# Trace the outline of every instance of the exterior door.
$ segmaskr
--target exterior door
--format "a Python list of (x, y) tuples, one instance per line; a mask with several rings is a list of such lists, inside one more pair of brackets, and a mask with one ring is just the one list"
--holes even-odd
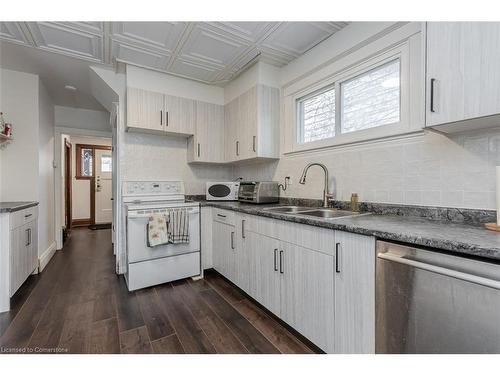
[(95, 183), (93, 188), (95, 189), (95, 223), (97, 224), (112, 223), (112, 150), (95, 149)]

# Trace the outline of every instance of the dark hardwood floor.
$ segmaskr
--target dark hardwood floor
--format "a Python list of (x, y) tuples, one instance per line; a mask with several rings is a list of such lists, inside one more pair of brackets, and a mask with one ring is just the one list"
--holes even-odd
[(301, 338), (255, 303), (237, 288), (215, 272), (206, 272), (204, 280), (196, 281), (186, 279), (134, 292), (128, 292), (124, 278), (116, 275), (109, 230), (74, 229), (62, 252), (58, 251), (42, 274), (31, 276), (12, 299), (12, 308), (10, 312), (0, 314), (0, 353), (43, 353), (284, 353), (293, 354), (314, 352)]

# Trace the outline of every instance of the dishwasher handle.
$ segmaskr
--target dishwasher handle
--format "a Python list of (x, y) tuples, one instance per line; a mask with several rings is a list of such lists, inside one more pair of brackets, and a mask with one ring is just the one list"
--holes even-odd
[(396, 255), (389, 253), (378, 253), (377, 257), (381, 259), (395, 262), (428, 271), (462, 280), (484, 286), (500, 290), (500, 281), (495, 280), (471, 274), (435, 265), (414, 260), (408, 259), (402, 256)]

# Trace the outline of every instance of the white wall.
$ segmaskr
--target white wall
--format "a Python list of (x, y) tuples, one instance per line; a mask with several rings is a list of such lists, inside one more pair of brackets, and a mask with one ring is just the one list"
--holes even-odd
[(249, 68), (235, 79), (228, 83), (224, 88), (224, 99), (226, 104), (244, 93), (257, 84), (262, 84), (273, 87), (280, 87), (280, 81), (281, 69), (263, 62), (258, 62)]
[(91, 180), (81, 180), (76, 179), (76, 145), (79, 144), (104, 145), (111, 146), (111, 139), (107, 138), (87, 137), (70, 136), (70, 141), (72, 145), (72, 219), (88, 219), (91, 217), (90, 204), (90, 188)]
[(38, 153), (39, 157), (38, 164), (39, 213), (38, 224), (38, 237), (39, 255), (42, 255), (47, 249), (52, 248), (55, 250), (55, 234), (54, 230), (55, 224), (55, 207), (54, 170), (53, 166), (54, 160), (54, 106), (51, 98), (42, 82), (39, 82), (39, 126)]
[(158, 72), (137, 67), (131, 65), (127, 65), (126, 72), (127, 87), (133, 87), (160, 93), (182, 97), (221, 105), (224, 104), (224, 89), (220, 87), (209, 85), (163, 73)]
[(109, 123), (109, 113), (104, 111), (99, 111), (77, 108), (59, 106), (55, 106), (55, 125), (59, 127), (75, 128), (80, 129), (86, 129), (110, 132), (111, 130)]
[(2, 100), (1, 106), (7, 120), (13, 124), (13, 132), (14, 140), (2, 152), (1, 167), (2, 173), (0, 195), (0, 201), (39, 201), (38, 236), (38, 253), (40, 257), (48, 248), (53, 249), (55, 212), (54, 205), (54, 172), (53, 168), (54, 152), (54, 108), (52, 100), (38, 76), (30, 74), (2, 69), (2, 78), (1, 82)]
[[(292, 177), (292, 184), (282, 196), (321, 199), (323, 188), (323, 174), (320, 168), (311, 168), (305, 186), (297, 183), (305, 165), (309, 162), (322, 162), (330, 169), (330, 185), (337, 199), (349, 200), (352, 192), (358, 193), (361, 201), (401, 204), (490, 209), (495, 209), (495, 179), (494, 166), (500, 164), (500, 129), (487, 132), (478, 132), (452, 137), (448, 137), (428, 132), (420, 135), (354, 145), (337, 147), (314, 152), (283, 156), (278, 162), (241, 165), (234, 168), (233, 176), (248, 179), (284, 181), (285, 176)], [(282, 69), (282, 87), (297, 86), (300, 82), (313, 80), (341, 58), (373, 42), (389, 32), (397, 33), (401, 24), (373, 22), (351, 24)], [(282, 126), (296, 126), (282, 122)]]
[(0, 201), (38, 201), (38, 192), (37, 188), (39, 163), (38, 158), (38, 124), (39, 118), (38, 95), (38, 76), (31, 74), (2, 69), (2, 81), (0, 82), (2, 94), (2, 110), (5, 120), (13, 124), (13, 133), (14, 141), (1, 151), (2, 155), (2, 177), (0, 191)]

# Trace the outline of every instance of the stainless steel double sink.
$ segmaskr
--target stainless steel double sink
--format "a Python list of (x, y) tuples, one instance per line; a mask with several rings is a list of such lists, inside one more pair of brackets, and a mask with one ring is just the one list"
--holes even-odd
[(298, 206), (280, 206), (276, 207), (272, 207), (264, 208), (265, 211), (292, 215), (307, 216), (320, 218), (327, 219), (332, 219), (352, 216), (367, 215), (357, 212), (349, 211), (345, 210), (341, 210), (333, 208), (318, 208)]

